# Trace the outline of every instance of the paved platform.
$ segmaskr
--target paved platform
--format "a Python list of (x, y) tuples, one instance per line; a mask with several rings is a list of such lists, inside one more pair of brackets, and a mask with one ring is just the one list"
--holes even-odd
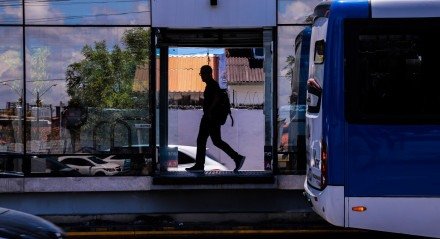
[(166, 172), (159, 175), (153, 177), (153, 184), (160, 185), (198, 185), (203, 184), (207, 185), (212, 184), (272, 184), (275, 182), (275, 178), (272, 172), (260, 171), (241, 171), (237, 172), (229, 171), (206, 171), (201, 173), (179, 172)]

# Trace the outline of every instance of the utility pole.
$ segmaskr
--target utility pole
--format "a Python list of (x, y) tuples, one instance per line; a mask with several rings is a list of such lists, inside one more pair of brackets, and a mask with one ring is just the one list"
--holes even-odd
[(37, 137), (36, 137), (39, 142), (40, 139), (40, 107), (42, 107), (42, 102), (40, 98), (41, 97), (46, 93), (53, 87), (57, 85), (58, 84), (54, 84), (49, 87), (42, 93), (41, 92), (41, 95), (39, 91), (37, 91), (36, 99), (37, 115)]

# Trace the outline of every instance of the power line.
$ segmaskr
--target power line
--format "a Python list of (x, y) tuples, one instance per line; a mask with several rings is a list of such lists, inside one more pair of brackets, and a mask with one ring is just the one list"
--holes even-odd
[[(147, 1), (145, 0), (119, 0), (109, 1), (105, 0), (97, 1), (72, 2), (71, 1), (73, 0), (44, 0), (36, 1), (32, 0), (29, 0), (25, 1), (26, 6), (47, 6), (51, 4), (56, 5), (76, 5), (83, 4), (81, 5), (95, 4), (124, 3), (128, 3), (143, 2), (147, 3)], [(2, 1), (0, 0), (0, 7), (21, 7), (23, 4), (20, 2), (22, 1), (12, 2), (9, 0)]]
[(106, 4), (111, 3), (115, 3), (119, 2), (122, 3), (127, 2), (125, 3), (134, 2), (143, 2), (147, 3), (147, 1), (145, 0), (119, 0), (109, 1), (105, 0), (97, 1), (71, 2), (70, 1), (72, 0), (67, 0), (55, 1), (45, 0), (41, 0), (39, 1), (33, 1), (26, 4), (28, 6), (46, 6), (52, 3), (55, 5), (67, 5), (86, 4), (84, 5), (93, 4), (99, 4), (103, 3)]
[(150, 12), (151, 11), (135, 11), (133, 12), (127, 12), (108, 14), (104, 14), (84, 15), (74, 16), (58, 17), (44, 18), (26, 19), (26, 21), (27, 21), (35, 23), (39, 23), (46, 22), (55, 21), (68, 20), (86, 18), (94, 18), (99, 17), (114, 16), (118, 16), (132, 14), (138, 14)]
[[(31, 22), (38, 23), (50, 22), (68, 20), (87, 18), (91, 18), (113, 16), (119, 16), (131, 14), (139, 14), (151, 12), (148, 9), (143, 11), (122, 12), (118, 13), (107, 13), (88, 15), (83, 15), (59, 17), (53, 17), (29, 19), (27, 18), (26, 20)], [(69, 4), (69, 5), (74, 4), (99, 4), (103, 3), (105, 4), (109, 3), (122, 2), (148, 2), (145, 0), (116, 0), (112, 1), (104, 0), (96, 1), (90, 2), (92, 1), (78, 2), (70, 2), (73, 0), (41, 0), (29, 2), (30, 9), (33, 6), (37, 6), (48, 5), (48, 3)], [(22, 6), (22, 3), (12, 3), (9, 1), (0, 0), (0, 8), (5, 7)], [(21, 19), (1, 19), (0, 22), (3, 24), (13, 23), (17, 23)], [(31, 1), (27, 0), (24, 2)], [(38, 4), (39, 3), (45, 3), (43, 4)], [(37, 4), (32, 4), (36, 2)]]

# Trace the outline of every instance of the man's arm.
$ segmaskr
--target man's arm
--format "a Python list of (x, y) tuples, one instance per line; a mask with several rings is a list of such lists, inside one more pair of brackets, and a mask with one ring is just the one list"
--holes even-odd
[(213, 115), (214, 111), (219, 103), (220, 99), (219, 95), (219, 91), (215, 91), (216, 93), (211, 105), (208, 108), (208, 118), (212, 119), (213, 117)]

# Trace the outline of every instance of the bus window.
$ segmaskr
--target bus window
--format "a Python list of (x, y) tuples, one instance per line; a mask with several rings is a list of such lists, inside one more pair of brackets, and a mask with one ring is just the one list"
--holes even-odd
[(307, 82), (307, 88), (308, 92), (307, 101), (307, 112), (310, 113), (315, 113), (313, 114), (319, 113), (320, 109), (321, 101), (322, 89), (318, 82), (313, 78), (310, 78)]
[(315, 45), (314, 56), (314, 63), (316, 64), (320, 64), (324, 63), (324, 55), (325, 41), (323, 40), (318, 40), (320, 41), (316, 41)]

